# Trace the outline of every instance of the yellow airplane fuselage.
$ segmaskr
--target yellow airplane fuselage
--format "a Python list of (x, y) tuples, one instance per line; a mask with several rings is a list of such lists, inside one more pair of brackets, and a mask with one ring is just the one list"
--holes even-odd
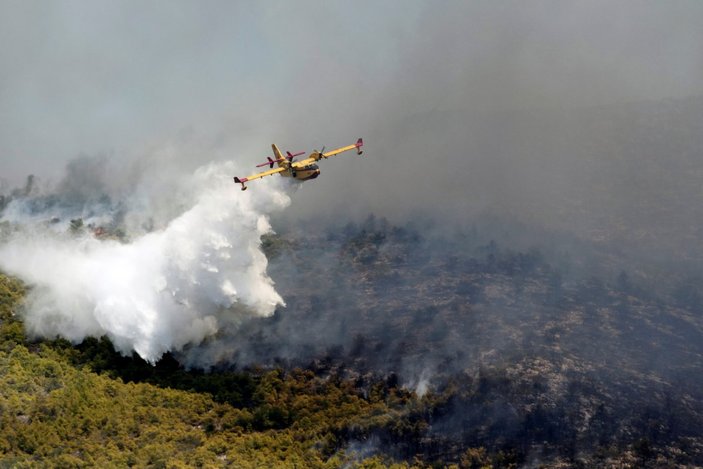
[(320, 174), (320, 170), (317, 164), (311, 164), (301, 168), (291, 167), (286, 171), (282, 172), (281, 175), (285, 177), (292, 177), (298, 180), (304, 181), (317, 178)]

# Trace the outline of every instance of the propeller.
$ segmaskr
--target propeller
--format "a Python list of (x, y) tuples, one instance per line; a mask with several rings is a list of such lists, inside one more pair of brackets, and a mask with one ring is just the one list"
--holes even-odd
[(316, 153), (318, 154), (318, 158), (317, 159), (321, 158), (325, 151), (325, 147), (326, 148), (323, 144), (322, 149), (322, 150), (318, 152), (317, 150), (313, 150), (315, 151), (312, 153)]

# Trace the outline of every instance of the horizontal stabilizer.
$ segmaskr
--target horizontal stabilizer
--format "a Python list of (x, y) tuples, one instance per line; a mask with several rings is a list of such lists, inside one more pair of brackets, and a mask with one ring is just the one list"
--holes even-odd
[(256, 167), (262, 167), (267, 165), (271, 168), (273, 168), (274, 165), (277, 161), (274, 160), (269, 157), (267, 157), (267, 160), (269, 161), (256, 165)]

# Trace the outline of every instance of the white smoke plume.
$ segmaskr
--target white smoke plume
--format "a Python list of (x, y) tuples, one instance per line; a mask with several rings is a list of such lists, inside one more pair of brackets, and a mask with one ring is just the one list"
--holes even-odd
[[(22, 279), (32, 287), (23, 313), (27, 333), (40, 337), (62, 337), (77, 343), (89, 336), (97, 337), (107, 335), (122, 354), (134, 352), (153, 364), (166, 352), (178, 350), (217, 334), (222, 325), (243, 316), (269, 316), (282, 301), (266, 271), (267, 260), (260, 248), (262, 235), (271, 230), (268, 215), (286, 207), (291, 201), (276, 181), (264, 181), (253, 191), (241, 192), (231, 179), (237, 173), (232, 162), (205, 165), (187, 176), (170, 177), (170, 187), (144, 175), (123, 191), (104, 189), (110, 194), (97, 197), (77, 193), (78, 187), (66, 198), (66, 178), (57, 190), (65, 189), (60, 197), (50, 193), (42, 198), (20, 197), (12, 201), (0, 215), (5, 239), (0, 245), (0, 269)], [(91, 229), (70, 230), (69, 220), (77, 214), (85, 218), (84, 227), (91, 221), (104, 224), (109, 220), (128, 231), (125, 239), (98, 239)], [(94, 171), (94, 183), (106, 179), (110, 171)], [(154, 226), (143, 229), (148, 220)]]

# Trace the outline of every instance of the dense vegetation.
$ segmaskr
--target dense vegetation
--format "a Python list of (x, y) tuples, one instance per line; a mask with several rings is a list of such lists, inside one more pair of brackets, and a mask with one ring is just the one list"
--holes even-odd
[(0, 452), (3, 466), (55, 465), (62, 467), (100, 466), (211, 467), (233, 464), (237, 467), (338, 467), (351, 460), (368, 467), (380, 465), (381, 459), (372, 457), (364, 460), (348, 443), (353, 439), (363, 440), (372, 429), (386, 428), (404, 412), (411, 395), (379, 381), (365, 398), (348, 382), (332, 379), (318, 379), (310, 371), (294, 370), (284, 374), (281, 370), (219, 373), (186, 372), (168, 357), (154, 368), (138, 359), (117, 356), (107, 340), (89, 340), (76, 349), (61, 340), (32, 344), (23, 336), (21, 324), (12, 313), (22, 298), (22, 286), (16, 280), (0, 275), (0, 341)]

